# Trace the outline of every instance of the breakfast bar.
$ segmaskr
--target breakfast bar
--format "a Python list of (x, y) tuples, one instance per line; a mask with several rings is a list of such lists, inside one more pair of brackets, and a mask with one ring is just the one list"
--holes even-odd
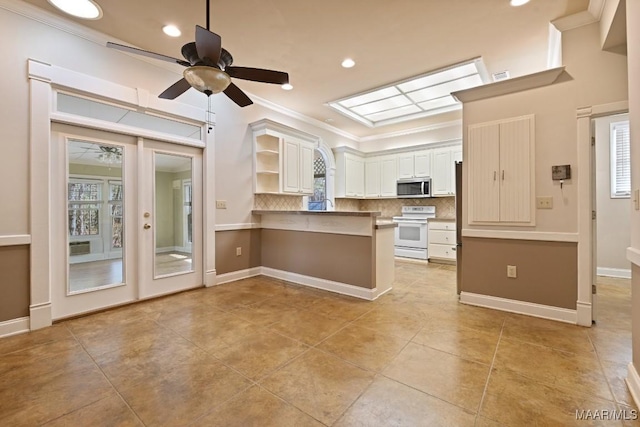
[(389, 220), (380, 220), (380, 212), (374, 211), (291, 211), (255, 210), (251, 213), (261, 216), (263, 274), (309, 286), (369, 300), (373, 300), (391, 289), (394, 278), (394, 228), (396, 224)]

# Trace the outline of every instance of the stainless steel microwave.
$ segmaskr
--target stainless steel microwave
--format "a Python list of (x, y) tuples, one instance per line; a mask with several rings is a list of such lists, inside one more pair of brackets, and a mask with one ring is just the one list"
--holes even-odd
[(427, 177), (425, 178), (418, 178), (402, 179), (397, 181), (397, 198), (420, 198), (431, 197), (431, 178)]

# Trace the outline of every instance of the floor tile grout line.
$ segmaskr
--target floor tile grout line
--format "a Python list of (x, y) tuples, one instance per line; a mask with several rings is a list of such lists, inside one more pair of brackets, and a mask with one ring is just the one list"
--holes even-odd
[(131, 407), (129, 403), (108, 377), (102, 368), (97, 362), (91, 353), (87, 349), (81, 341), (71, 329), (67, 327), (67, 328), (71, 334), (91, 360), (98, 369), (102, 375), (129, 410), (133, 413), (137, 420), (144, 426), (146, 425), (141, 418), (137, 412)]
[(498, 339), (494, 353), (489, 369), (487, 377), (481, 398), (480, 402), (476, 411), (476, 422), (481, 413), (482, 406), (484, 402), (487, 392), (490, 379), (492, 374), (493, 374), (493, 370), (497, 356), (498, 349), (499, 349), (502, 338), (502, 336), (506, 322), (507, 318), (505, 317), (503, 321), (502, 327)]
[(590, 334), (587, 333), (587, 336), (592, 346), (593, 346), (595, 355), (603, 377), (604, 377), (606, 383), (613, 400), (612, 400), (617, 406), (622, 402), (618, 402), (618, 401), (612, 387), (609, 379), (606, 374), (602, 360), (595, 344), (591, 338)]

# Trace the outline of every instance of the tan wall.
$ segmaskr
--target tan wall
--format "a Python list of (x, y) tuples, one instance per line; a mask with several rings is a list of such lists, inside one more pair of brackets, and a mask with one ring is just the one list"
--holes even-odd
[[(577, 293), (577, 245), (573, 243), (474, 238), (463, 237), (462, 291), (570, 309), (576, 309)], [(507, 278), (507, 265), (515, 265), (517, 269), (517, 279)]]
[(291, 231), (262, 229), (262, 266), (271, 268), (353, 285), (370, 289), (374, 287), (374, 264), (373, 255), (375, 246), (372, 241), (372, 237)]
[(596, 147), (596, 198), (597, 220), (597, 267), (602, 268), (622, 269), (629, 270), (630, 264), (626, 256), (626, 250), (630, 245), (630, 211), (631, 205), (630, 198), (611, 198), (610, 129), (610, 123), (628, 120), (628, 114), (623, 114), (595, 119)]
[[(631, 145), (632, 192), (640, 188), (640, 2), (628, 0), (626, 4), (627, 28), (627, 42), (629, 77), (629, 106)], [(640, 370), (640, 266), (632, 265), (632, 302), (633, 308), (632, 328), (633, 362), (636, 370)], [(631, 247), (640, 252), (640, 210), (631, 210)]]
[[(216, 256), (216, 275), (239, 271), (261, 266), (261, 229), (247, 229), (245, 230), (219, 231), (215, 232)], [(240, 247), (242, 252), (241, 256), (236, 256), (236, 248)]]
[(30, 252), (28, 244), (27, 245), (14, 246), (0, 247), (0, 322), (22, 317), (29, 316), (30, 294)]

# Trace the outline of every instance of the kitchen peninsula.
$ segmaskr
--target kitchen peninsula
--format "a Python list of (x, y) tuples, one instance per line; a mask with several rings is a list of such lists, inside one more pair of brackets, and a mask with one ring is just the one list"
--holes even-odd
[(261, 216), (262, 240), (262, 247), (261, 251), (263, 274), (313, 287), (369, 300), (373, 300), (391, 289), (394, 278), (394, 228), (396, 224), (390, 221), (380, 220), (380, 212), (362, 211), (297, 211), (253, 210), (252, 214)]

